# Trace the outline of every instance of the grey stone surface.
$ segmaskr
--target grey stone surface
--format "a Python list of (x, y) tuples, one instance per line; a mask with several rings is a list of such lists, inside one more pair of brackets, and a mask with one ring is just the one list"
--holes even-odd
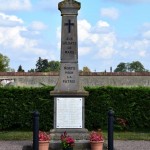
[(56, 86), (55, 91), (62, 92), (67, 92), (65, 91), (69, 92), (78, 91), (79, 87), (79, 80), (78, 65), (77, 63), (61, 63), (61, 67), (60, 76), (58, 82)]
[[(79, 76), (79, 82), (80, 86), (110, 86), (125, 87), (142, 86), (146, 87), (150, 87), (150, 75), (148, 76), (135, 76), (137, 75), (129, 76), (108, 76), (109, 75), (105, 76), (98, 75), (96, 76), (92, 75), (90, 76)], [(57, 83), (59, 76), (51, 76), (47, 75), (43, 76), (33, 76), (35, 75), (27, 76), (14, 76), (8, 75), (10, 76), (0, 76), (1, 79), (14, 79), (14, 81), (13, 85), (15, 86), (19, 86), (24, 87), (22, 86), (29, 87), (40, 87), (44, 85), (48, 85), (55, 86)]]
[[(149, 150), (150, 146), (150, 141), (131, 141), (127, 140), (125, 141), (119, 140), (115, 140), (114, 143), (115, 150)], [(32, 141), (0, 141), (0, 150), (32, 150)], [(107, 149), (107, 140), (104, 147), (105, 150)], [(84, 149), (87, 150), (91, 150), (89, 149)], [(52, 144), (52, 140), (51, 143), (49, 144)], [(57, 142), (59, 142), (58, 140)]]
[(79, 79), (78, 60), (78, 44), (77, 25), (77, 19), (78, 11), (80, 8), (80, 3), (76, 1), (72, 0), (67, 0), (59, 2), (58, 7), (58, 8), (61, 12), (62, 19), (61, 38), (61, 65), (59, 78), (54, 90), (50, 94), (54, 96), (59, 93), (59, 95), (66, 92), (70, 93), (74, 92), (72, 93), (78, 92), (80, 88), (79, 85)]
[[(58, 127), (61, 131), (60, 127), (63, 128), (63, 132), (67, 130), (69, 128), (70, 130), (68, 131), (69, 135), (71, 134), (72, 130), (76, 131), (76, 137), (74, 132), (71, 136), (75, 136), (75, 140), (80, 141), (76, 139), (81, 138), (81, 134), (82, 134), (82, 141), (78, 147), (73, 149), (77, 150), (75, 149), (81, 149), (88, 149), (88, 144), (84, 141), (88, 132), (82, 133), (81, 132), (81, 130), (84, 130), (84, 98), (82, 98), (85, 94), (87, 97), (88, 93), (84, 89), (80, 87), (79, 80), (78, 58), (78, 45), (77, 24), (77, 17), (78, 11), (80, 8), (80, 3), (76, 1), (72, 0), (66, 0), (59, 3), (58, 7), (61, 12), (62, 17), (61, 48), (61, 65), (59, 78), (54, 90), (50, 92), (50, 95), (54, 96), (54, 127), (52, 135), (53, 139), (55, 139), (60, 138), (60, 134), (62, 134), (58, 131)], [(58, 101), (62, 102), (62, 106), (66, 100), (66, 105), (64, 110), (63, 108), (63, 117), (61, 113), (58, 112), (62, 112), (62, 108), (59, 105)], [(75, 107), (75, 105), (78, 106), (80, 105), (72, 102), (74, 102), (78, 100), (81, 95), (82, 92), (83, 94), (81, 98), (81, 107)], [(59, 144), (54, 142), (53, 145), (52, 150), (60, 149), (60, 148)], [(78, 108), (79, 109), (75, 111), (77, 112), (72, 111), (72, 110), (76, 108)], [(71, 120), (66, 120), (64, 123), (64, 121), (66, 118)], [(63, 98), (62, 98), (58, 96), (63, 96)], [(64, 99), (62, 101), (60, 99)], [(70, 110), (67, 108), (71, 108)], [(78, 110), (80, 109), (81, 111)], [(78, 145), (77, 143), (76, 146)]]
[(63, 63), (70, 62), (76, 62), (77, 64), (78, 60), (78, 49), (77, 32), (77, 19), (75, 15), (72, 16), (68, 15), (70, 16), (66, 15), (68, 16), (63, 16), (62, 23), (62, 30), (61, 47), (61, 62), (65, 62)]
[[(69, 136), (73, 137), (75, 140), (89, 140), (89, 134), (87, 129), (79, 129), (76, 131), (73, 129), (67, 129), (67, 133), (69, 133)], [(51, 134), (51, 139), (55, 140), (59, 140), (61, 135), (64, 131), (65, 130), (58, 129), (54, 129), (54, 134), (52, 129), (50, 136)]]

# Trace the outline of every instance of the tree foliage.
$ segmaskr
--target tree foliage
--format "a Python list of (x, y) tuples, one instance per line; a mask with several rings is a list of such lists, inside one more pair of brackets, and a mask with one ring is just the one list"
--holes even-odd
[(24, 72), (24, 70), (21, 65), (18, 67), (17, 73), (18, 72)]
[(84, 69), (82, 71), (85, 73), (91, 72), (91, 70), (86, 66), (82, 68)]
[(121, 63), (117, 65), (117, 68), (113, 71), (116, 72), (143, 72), (147, 71), (144, 67), (141, 62), (137, 61), (133, 61), (132, 63), (127, 63), (121, 62)]
[(50, 61), (49, 64), (49, 71), (59, 71), (60, 69), (60, 62), (58, 61)]
[(122, 62), (121, 62), (114, 71), (115, 72), (127, 72), (127, 68), (126, 63)]
[(35, 68), (36, 72), (46, 72), (46, 70), (48, 67), (48, 60), (46, 59), (42, 59), (40, 56), (39, 59), (37, 61), (36, 66), (36, 70)]
[(0, 53), (0, 72), (5, 72), (9, 71), (10, 67), (9, 69), (9, 65), (10, 59), (6, 56), (5, 56)]
[(42, 59), (40, 56), (38, 60), (37, 59), (36, 67), (35, 71), (38, 72), (44, 72), (55, 71), (59, 71), (60, 69), (60, 62), (58, 61), (50, 61), (49, 63), (48, 59)]
[(29, 70), (27, 71), (29, 72), (35, 72), (35, 69), (31, 69)]
[(145, 71), (145, 69), (143, 65), (138, 61), (133, 61), (130, 65), (130, 71), (133, 72), (141, 72)]

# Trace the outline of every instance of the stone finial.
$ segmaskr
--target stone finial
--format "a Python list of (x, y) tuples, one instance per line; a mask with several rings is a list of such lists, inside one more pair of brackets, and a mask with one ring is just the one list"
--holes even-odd
[(58, 5), (58, 7), (59, 9), (67, 7), (68, 9), (68, 7), (71, 8), (76, 8), (80, 9), (80, 4), (81, 6), (80, 2), (78, 2), (74, 0), (65, 0), (61, 1)]

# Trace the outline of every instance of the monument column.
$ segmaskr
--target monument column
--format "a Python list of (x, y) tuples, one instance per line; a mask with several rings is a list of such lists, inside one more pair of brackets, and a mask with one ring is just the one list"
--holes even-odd
[[(74, 0), (64, 0), (58, 4), (58, 8), (61, 12), (62, 19), (61, 36), (61, 65), (59, 79), (56, 86), (55, 87), (54, 91), (49, 92), (54, 98), (54, 129), (51, 130), (52, 136), (56, 139), (57, 136), (59, 140), (60, 138), (60, 134), (67, 130), (68, 134), (73, 134), (74, 138), (78, 137), (78, 139), (85, 139), (85, 138), (88, 134), (85, 133), (89, 130), (85, 129), (84, 123), (85, 125), (84, 119), (85, 115), (84, 114), (84, 96), (88, 96), (88, 92), (84, 90), (84, 89), (79, 83), (78, 57), (78, 45), (77, 24), (77, 19), (78, 11), (80, 8), (81, 4), (78, 2)], [(82, 136), (80, 136), (80, 133), (82, 133)]]
[[(58, 8), (61, 12), (62, 19), (61, 36), (61, 66), (59, 80), (53, 92), (50, 93), (53, 95), (60, 95), (60, 92), (66, 94), (64, 93), (71, 94), (74, 92), (76, 94), (82, 91), (79, 86), (79, 79), (78, 60), (78, 45), (77, 26), (77, 19), (78, 11), (80, 8), (80, 3), (76, 1), (72, 0), (64, 0), (58, 4)], [(81, 93), (84, 94), (86, 93)]]

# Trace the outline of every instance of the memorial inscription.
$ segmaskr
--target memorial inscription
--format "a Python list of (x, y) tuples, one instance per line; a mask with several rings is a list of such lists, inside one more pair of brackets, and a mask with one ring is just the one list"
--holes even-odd
[(57, 103), (57, 109), (56, 116), (57, 120), (56, 125), (57, 128), (82, 128), (82, 118), (83, 120), (81, 113), (82, 115), (82, 98), (62, 98), (60, 97), (56, 99)]
[[(74, 55), (75, 53), (75, 52), (72, 47), (73, 46), (77, 46), (77, 41), (76, 43), (73, 39), (73, 37), (66, 37), (66, 39), (67, 40), (63, 41), (62, 45), (63, 43), (63, 48), (65, 49), (64, 53), (67, 55), (69, 55), (68, 59), (71, 58), (69, 59), (73, 58), (69, 56), (71, 55)], [(67, 56), (66, 55), (66, 57), (67, 57)]]
[(61, 84), (60, 89), (63, 91), (74, 91), (78, 89), (78, 81), (79, 83), (78, 78), (78, 65), (75, 63), (62, 63), (61, 66), (60, 79), (61, 77)]
[(64, 61), (65, 63), (68, 62), (68, 63), (71, 62), (75, 63), (78, 62), (78, 48), (77, 44), (78, 46), (77, 39), (77, 20), (76, 15), (67, 15), (63, 14), (62, 21), (62, 30), (61, 47), (61, 60), (62, 64)]

